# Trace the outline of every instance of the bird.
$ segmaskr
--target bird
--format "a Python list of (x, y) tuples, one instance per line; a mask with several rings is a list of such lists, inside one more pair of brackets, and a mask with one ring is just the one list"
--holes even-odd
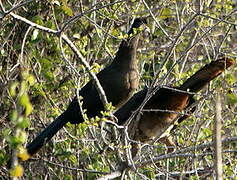
[[(155, 139), (157, 136), (161, 135), (159, 141), (165, 144), (168, 148), (168, 152), (174, 151), (175, 144), (170, 137), (169, 132), (174, 130), (178, 126), (173, 124), (177, 119), (177, 125), (189, 117), (195, 110), (193, 106), (195, 102), (194, 95), (201, 90), (212, 80), (218, 76), (228, 68), (236, 62), (231, 58), (225, 57), (221, 57), (207, 64), (189, 78), (181, 85), (177, 87), (162, 87), (156, 91), (152, 97), (145, 103), (144, 109), (153, 109), (150, 111), (142, 111), (138, 120), (133, 119), (128, 125), (128, 130), (129, 138), (136, 141), (143, 143), (148, 143)], [(145, 98), (148, 91), (148, 87), (136, 93), (124, 106), (123, 106), (117, 110), (114, 114), (118, 121), (118, 125), (126, 125), (127, 121), (134, 111), (141, 105)], [(132, 146), (131, 153), (134, 158), (138, 152), (139, 148), (138, 143), (131, 142)], [(187, 110), (189, 113), (179, 117), (180, 112)], [(160, 111), (151, 111), (155, 109)]]
[[(115, 57), (110, 65), (106, 67), (96, 75), (105, 92), (108, 102), (111, 102), (115, 109), (120, 107), (128, 101), (128, 99), (132, 97), (139, 84), (139, 75), (138, 60), (136, 56), (136, 53), (140, 36), (142, 32), (146, 29), (147, 21), (145, 17), (141, 17), (135, 19), (130, 29), (127, 34), (127, 37), (123, 39), (120, 45)], [(51, 139), (65, 124), (69, 122), (72, 124), (79, 124), (84, 122), (83, 114), (80, 109), (80, 106), (78, 102), (77, 95), (71, 102), (65, 111), (58, 117), (39, 134), (31, 143), (26, 146), (26, 150), (30, 157), (39, 151), (43, 145)], [(86, 109), (87, 118), (91, 118), (95, 116), (99, 116), (101, 111), (105, 110), (102, 102), (92, 80), (91, 80), (79, 91), (79, 95), (83, 98), (82, 110)]]

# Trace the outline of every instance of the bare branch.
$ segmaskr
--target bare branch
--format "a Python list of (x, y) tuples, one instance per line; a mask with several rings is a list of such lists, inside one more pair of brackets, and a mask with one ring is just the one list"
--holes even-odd
[(32, 27), (31, 25), (27, 30), (23, 39), (22, 45), (21, 48), (20, 61), (21, 66), (23, 63), (23, 58), (24, 50), (26, 39)]
[(13, 7), (9, 10), (5, 12), (4, 16), (5, 16), (13, 11), (15, 11), (15, 10), (20, 8), (20, 7), (24, 6), (29, 3), (33, 1), (34, 0), (26, 0), (26, 1), (17, 5)]
[(90, 8), (90, 10), (84, 12), (74, 16), (65, 22), (65, 23), (62, 27), (60, 31), (61, 32), (63, 32), (67, 27), (67, 26), (79, 18), (87, 14), (89, 14), (100, 9), (101, 9), (111, 6), (115, 4), (121, 3), (126, 1), (128, 0), (120, 0), (110, 3), (107, 4), (97, 8)]
[(113, 172), (107, 175), (101, 177), (96, 180), (107, 180), (114, 179), (121, 176), (122, 172), (120, 171), (116, 171), (114, 172)]
[(42, 26), (35, 23), (31, 21), (30, 21), (27, 19), (23, 17), (13, 13), (12, 11), (10, 14), (13, 18), (21, 21), (37, 29), (50, 33), (57, 34), (58, 32), (58, 31)]
[(221, 110), (221, 101), (219, 92), (217, 92), (215, 106), (215, 119), (214, 136), (213, 138), (214, 142), (213, 142), (215, 153), (215, 165), (214, 163), (216, 174), (216, 180), (220, 180), (224, 179), (222, 177), (223, 172), (222, 167), (222, 150), (221, 133), (222, 126), (221, 119), (222, 121)]
[(55, 163), (51, 161), (44, 159), (35, 158), (31, 158), (31, 160), (36, 161), (40, 160), (47, 163), (57, 166), (61, 168), (72, 170), (91, 173), (104, 174), (108, 174), (105, 172), (97, 171), (95, 170), (83, 169), (75, 167), (70, 167), (63, 164)]
[(170, 36), (160, 24), (157, 20), (156, 18), (149, 7), (145, 0), (141, 0), (143, 1), (143, 3), (148, 10), (151, 16), (157, 25), (162, 31), (169, 40), (172, 41), (172, 38)]
[[(237, 24), (233, 22), (228, 21), (224, 19), (216, 18), (209, 15), (207, 15), (203, 13), (199, 12), (201, 13), (198, 14), (206, 18), (221, 22), (225, 23), (230, 25), (237, 26)], [(234, 8), (233, 13), (236, 11), (237, 11), (237, 9), (235, 9)]]
[[(177, 157), (177, 154), (180, 154), (193, 151), (200, 150), (206, 148), (212, 147), (214, 143), (212, 142), (208, 142), (210, 143), (204, 143), (194, 146), (188, 147), (180, 150), (174, 151), (176, 152), (169, 153), (165, 155), (160, 155), (162, 156), (155, 157), (151, 160), (144, 161), (140, 163), (138, 163), (137, 162), (136, 167), (141, 167), (149, 164), (153, 162), (160, 161), (165, 159), (174, 158), (172, 157)], [(231, 142), (237, 141), (237, 136), (233, 137), (231, 137), (223, 139), (222, 142), (223, 144), (227, 144)]]

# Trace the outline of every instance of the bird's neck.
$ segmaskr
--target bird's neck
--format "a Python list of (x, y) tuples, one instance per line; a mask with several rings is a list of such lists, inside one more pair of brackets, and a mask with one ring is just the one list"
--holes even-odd
[(116, 53), (116, 57), (113, 62), (114, 64), (125, 67), (125, 68), (128, 67), (128, 68), (135, 67), (137, 66), (137, 62), (136, 53), (137, 48), (140, 35), (138, 33), (137, 35), (130, 38), (122, 41), (119, 48), (118, 52)]

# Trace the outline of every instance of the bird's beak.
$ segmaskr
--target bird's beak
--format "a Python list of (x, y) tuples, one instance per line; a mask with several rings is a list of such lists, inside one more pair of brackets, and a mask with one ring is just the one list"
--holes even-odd
[(151, 32), (151, 30), (149, 26), (145, 24), (144, 25), (144, 31), (146, 34), (150, 34)]
[(149, 26), (145, 24), (143, 24), (143, 36), (145, 37), (149, 37), (151, 33), (151, 30)]

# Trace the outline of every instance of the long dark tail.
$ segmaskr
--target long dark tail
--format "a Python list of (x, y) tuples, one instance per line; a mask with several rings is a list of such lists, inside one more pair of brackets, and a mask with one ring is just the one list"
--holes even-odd
[(67, 118), (64, 117), (64, 113), (63, 113), (39, 134), (26, 148), (29, 155), (31, 156), (38, 152), (42, 146), (52, 138), (68, 121)]
[(188, 90), (191, 92), (197, 92), (204, 88), (210, 81), (221, 74), (224, 70), (228, 68), (234, 64), (234, 60), (229, 58), (223, 57), (206, 65), (198, 71), (187, 80), (184, 83), (184, 84), (179, 87), (179, 89), (184, 90)]
[[(187, 80), (184, 83), (184, 84), (179, 87), (179, 89), (184, 90), (186, 90), (185, 91), (189, 89), (190, 92), (197, 92), (201, 90), (203, 88), (212, 80), (216, 77), (220, 75), (223, 71), (231, 66), (235, 63), (233, 59), (227, 58), (221, 58), (219, 59), (210, 63), (206, 65), (198, 71)], [(179, 116), (178, 123), (180, 123), (189, 117), (189, 115), (185, 115), (180, 117)], [(195, 99), (192, 97), (191, 96), (190, 101), (187, 107), (188, 108), (193, 104), (195, 103)], [(188, 113), (188, 114), (192, 114), (195, 110), (195, 107), (193, 107)], [(172, 129), (171, 131), (173, 131), (177, 126), (176, 124)]]

